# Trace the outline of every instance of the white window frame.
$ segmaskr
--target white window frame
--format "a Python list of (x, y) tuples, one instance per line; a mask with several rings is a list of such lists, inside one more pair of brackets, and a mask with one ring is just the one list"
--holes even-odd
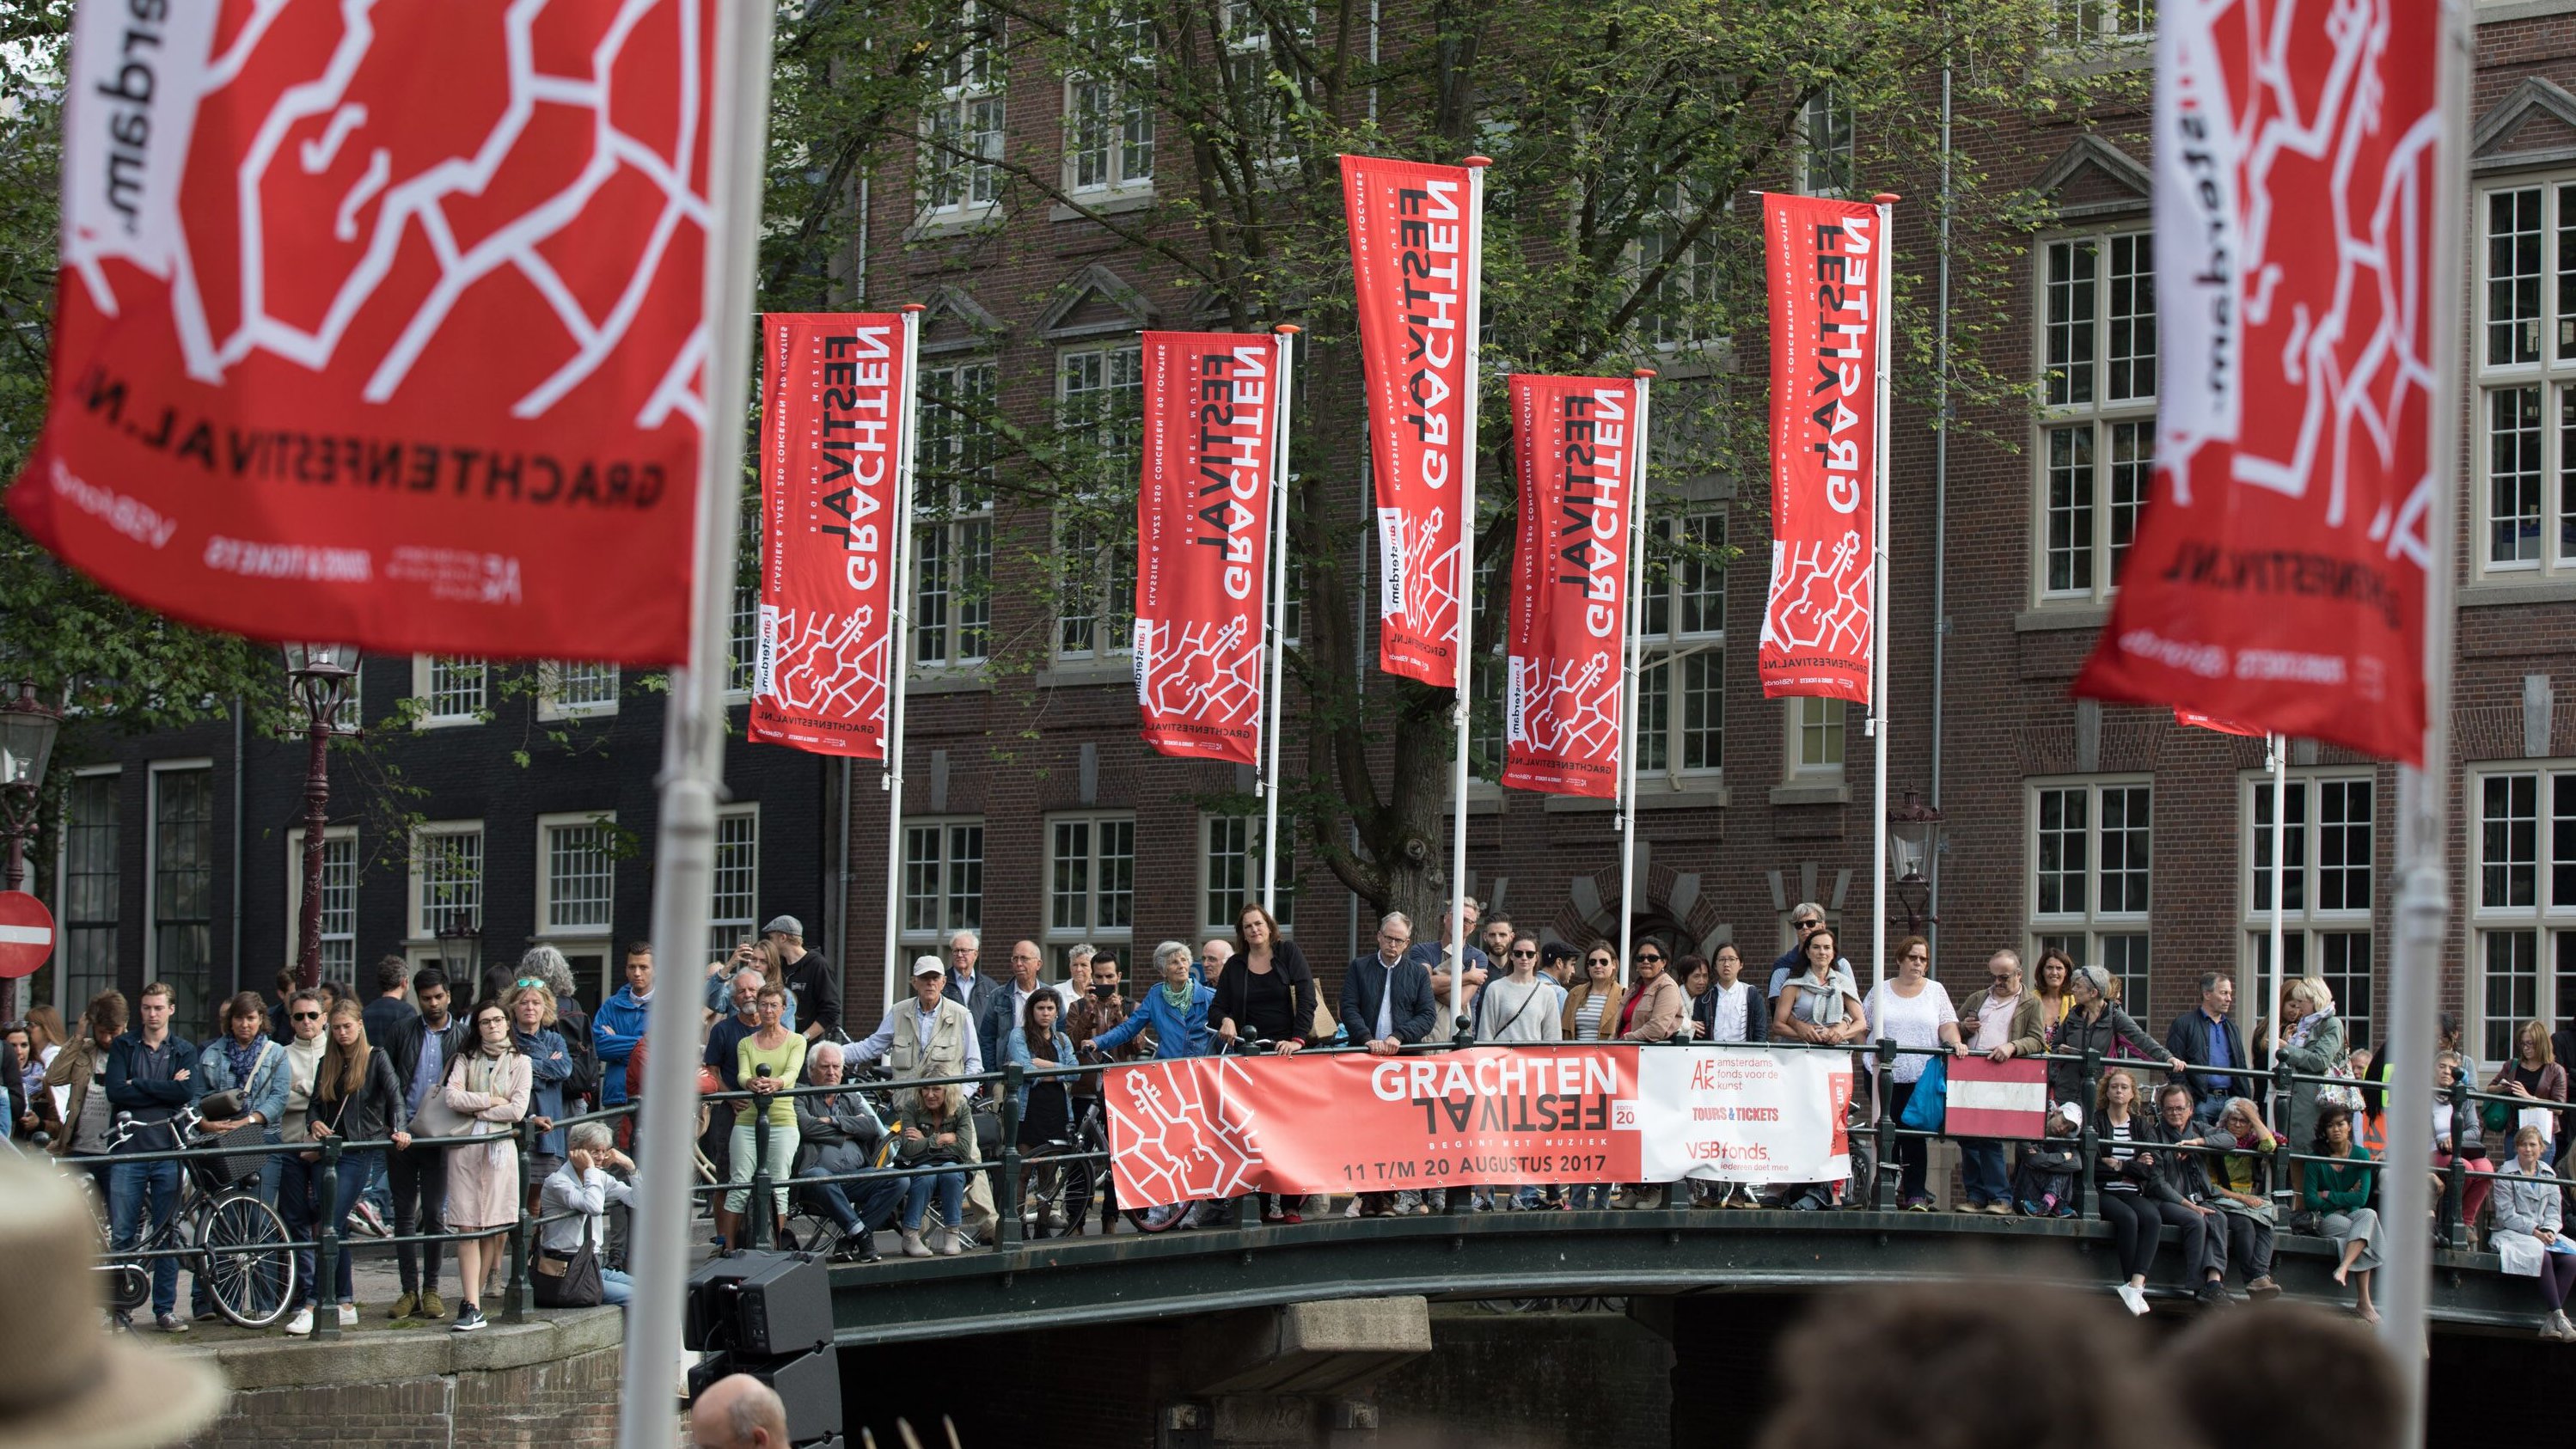
[[(354, 983), (358, 965), (357, 952), (358, 892), (362, 863), (358, 850), (358, 827), (353, 824), (325, 827), (324, 897), (322, 929), (323, 979)], [(283, 966), (290, 968), (300, 967), (300, 942), (306, 830), (301, 825), (289, 828), (286, 838), (286, 931), (283, 946)], [(334, 930), (332, 901), (335, 890), (331, 875), (341, 867), (332, 859), (345, 844), (348, 905), (345, 930)], [(346, 945), (346, 971), (335, 975), (332, 960), (334, 943)]]
[[(2471, 341), (2474, 387), (2471, 408), (2474, 518), (2471, 539), (2472, 578), (2495, 581), (2576, 578), (2576, 172), (2506, 179), (2477, 188), (2472, 214), (2476, 261), (2476, 312)], [(2497, 202), (2523, 194), (2532, 195), (2537, 233), (2528, 314), (2499, 319), (2492, 221)], [(2513, 432), (2529, 441), (2513, 462), (2532, 469), (2532, 513), (2524, 515), (2518, 501), (2511, 518), (2530, 518), (2527, 530), (2517, 522), (2507, 558), (2498, 558), (2499, 408), (2507, 399), (2527, 396), (2537, 405), (2527, 425), (2516, 415)], [(2494, 361), (2497, 344), (2506, 345), (2507, 361)], [(2515, 357), (2525, 342), (2533, 355), (2526, 361)]]
[[(541, 813), (535, 820), (535, 933), (539, 938), (594, 940), (614, 934), (616, 895), (615, 811)], [(553, 920), (557, 886), (554, 870), (554, 848), (557, 832), (595, 827), (602, 829), (602, 854), (607, 884), (607, 921), (574, 925), (558, 925)]]
[(618, 713), (622, 680), (619, 667), (612, 664), (549, 660), (539, 662), (538, 720), (556, 721), (609, 716)]
[(1807, 195), (1837, 197), (1850, 193), (1856, 180), (1856, 118), (1850, 107), (1838, 104), (1835, 88), (1828, 84), (1811, 95), (1800, 109), (1797, 133), (1798, 190)]
[[(2158, 402), (2156, 360), (2162, 339), (2154, 325), (2152, 233), (2144, 227), (2114, 226), (2048, 236), (2033, 248), (2033, 371), (2042, 404), (2034, 424), (2031, 585), (2033, 601), (2040, 607), (2099, 606), (2109, 601), (2152, 480)], [(2082, 328), (2091, 350), (2088, 377), (2052, 381), (2052, 269), (2061, 251), (2071, 259), (2088, 247), (2092, 253), (2091, 294)], [(2070, 536), (2065, 552), (2072, 558), (2080, 552), (2081, 581), (2072, 563), (2063, 583), (2052, 576), (2055, 501), (2052, 491), (2059, 469), (2056, 449), (2061, 434), (2067, 439), (2069, 477), (2083, 476), (2091, 491), (2080, 545)], [(2124, 315), (2131, 327), (2127, 394), (2112, 397), (2114, 327)], [(2129, 311), (2115, 314), (2114, 298), (2124, 280), (2129, 288)], [(2125, 254), (2129, 270), (2115, 279), (2112, 266)], [(2089, 462), (2072, 462), (2079, 445), (2090, 452)], [(2136, 350), (2142, 322), (2147, 350)], [(2140, 286), (2147, 297), (2143, 310), (2136, 304)]]
[[(1059, 576), (1052, 644), (1054, 658), (1066, 662), (1094, 661), (1130, 655), (1137, 549), (1133, 527), (1108, 526), (1094, 543), (1085, 524), (1059, 515), (1055, 527)], [(1098, 428), (1097, 444), (1115, 458), (1130, 456), (1141, 447), (1141, 344), (1133, 339), (1061, 348), (1056, 358), (1056, 399), (1062, 426), (1069, 431), (1084, 425)], [(1077, 397), (1115, 398), (1121, 392), (1133, 392), (1140, 409), (1133, 420), (1121, 413), (1092, 424), (1073, 417)], [(1076, 373), (1093, 358), (1098, 362), (1099, 386), (1072, 387)], [(1088, 595), (1089, 615), (1068, 615), (1063, 607), (1079, 588)], [(1072, 643), (1076, 627), (1083, 628), (1085, 643)], [(1133, 382), (1117, 380), (1123, 369)]]
[[(2153, 957), (2154, 783), (2149, 775), (2101, 774), (2027, 779), (2025, 783), (2024, 871), (2027, 932), (2031, 961), (2049, 944), (2066, 944), (2079, 965), (2101, 965), (2125, 980), (2123, 1005), (2135, 1016), (2149, 1009), (2142, 996), (2151, 979)], [(2146, 846), (2147, 902), (2135, 909), (2102, 909), (2103, 795), (2110, 790), (2145, 790), (2149, 810)], [(2040, 834), (2043, 797), (2048, 791), (2083, 790), (2087, 803), (2084, 831), (2084, 908), (2079, 911), (2042, 911)], [(2133, 939), (2146, 958), (2145, 970), (2139, 969), (2128, 945)], [(2105, 945), (2118, 943), (2117, 958)]]
[(756, 579), (749, 581), (738, 580), (733, 591), (728, 628), (728, 674), (724, 699), (729, 706), (749, 702), (755, 680), (759, 644), (758, 617), (760, 590)]
[[(2375, 1016), (2371, 999), (2376, 983), (2373, 913), (2383, 882), (2377, 864), (2379, 829), (2388, 802), (2373, 770), (2347, 767), (2296, 767), (2287, 771), (2289, 802), (2285, 857), (2284, 955), (2296, 964), (2295, 975), (2324, 974), (2336, 993), (2339, 1013), (2362, 1028), (2353, 1038), (2360, 1041)], [(2269, 1014), (2271, 997), (2270, 932), (2271, 774), (2257, 769), (2239, 777), (2241, 961), (2257, 997), (2256, 1014)], [(2367, 787), (2370, 816), (2365, 832), (2365, 899), (2360, 906), (2324, 906), (2326, 869), (2318, 822), (2327, 788), (2346, 789), (2354, 785)], [(2327, 969), (2330, 955), (2351, 949), (2355, 935), (2359, 938), (2361, 969)]]
[[(1142, 79), (1154, 69), (1152, 13), (1139, 6), (1128, 13), (1113, 16), (1106, 26), (1109, 49), (1124, 41), (1109, 74), (1096, 73), (1097, 61), (1069, 69), (1063, 80), (1063, 154), (1061, 188), (1067, 197), (1088, 205), (1152, 196), (1158, 155), (1152, 87)], [(1098, 174), (1085, 177), (1085, 153), (1096, 149), (1101, 154)], [(1091, 37), (1077, 33), (1076, 44), (1087, 47), (1094, 43)], [(1098, 126), (1096, 148), (1085, 132)], [(1099, 97), (1097, 111), (1085, 110)]]
[[(489, 661), (416, 654), (413, 658), (413, 695), (422, 702), (416, 726), (426, 729), (458, 727), (485, 723), (492, 699)], [(473, 701), (469, 709), (441, 709), (440, 695), (465, 693), (460, 689), (441, 690), (441, 673), (461, 673), (469, 669), (480, 672), (480, 680), (471, 691)]]
[[(2576, 866), (2576, 825), (2562, 838), (2554, 808), (2555, 782), (2563, 781), (2576, 793), (2576, 760), (2539, 758), (2471, 769), (2466, 784), (2470, 860), (2465, 893), (2473, 938), (2464, 998), (2467, 1008), (2463, 1039), (2479, 1061), (2491, 1067), (2510, 1056), (2512, 1033), (2522, 1020), (2539, 1016), (2554, 1026), (2576, 1011), (2576, 880), (2562, 891), (2555, 877), (2561, 864)], [(2491, 904), (2487, 878), (2491, 841), (2486, 812), (2489, 782), (2523, 775), (2533, 779), (2530, 903)], [(2532, 945), (2530, 1011), (2495, 1012), (2489, 972), (2497, 937), (2528, 936)]]
[[(1094, 810), (1051, 814), (1045, 817), (1045, 874), (1042, 885), (1045, 929), (1042, 935), (1059, 966), (1072, 945), (1085, 942), (1119, 950), (1123, 961), (1135, 937), (1137, 820), (1134, 811)], [(1086, 826), (1079, 918), (1068, 922), (1059, 913), (1059, 867), (1065, 827)], [(1123, 892), (1102, 890), (1103, 826), (1124, 827), (1128, 850), (1125, 856), (1127, 889)], [(1103, 924), (1110, 917), (1102, 909), (1104, 895), (1113, 897), (1123, 894), (1127, 903), (1124, 923)]]
[[(1000, 163), (1007, 145), (1006, 52), (1000, 20), (995, 19), (992, 34), (966, 50), (941, 78), (935, 103), (920, 119), (916, 188), (916, 225), (953, 227), (979, 224), (999, 214), (1003, 184)], [(928, 144), (934, 137), (967, 137), (982, 159), (970, 160), (952, 156)], [(980, 4), (967, 0), (960, 8), (961, 29), (981, 23)], [(938, 201), (939, 190), (953, 176), (958, 190), (954, 200)]]
[[(165, 777), (175, 773), (204, 772), (211, 775), (215, 761), (208, 757), (150, 762), (145, 820), (146, 825), (144, 922), (145, 978), (185, 986), (173, 978), (185, 974), (160, 958), (160, 933), (161, 820), (159, 806)], [(210, 950), (203, 985), (210, 998), (195, 1005), (210, 1012), (213, 1005), (213, 956)], [(194, 1025), (174, 1017), (174, 1029), (191, 1030)], [(216, 913), (210, 905), (209, 930)], [(220, 803), (215, 811), (220, 818)]]
[[(1208, 812), (1200, 814), (1197, 835), (1197, 896), (1201, 920), (1196, 933), (1200, 940), (1213, 936), (1233, 937), (1243, 904), (1259, 904), (1263, 856), (1263, 817), (1258, 813)], [(1280, 833), (1283, 847), (1276, 887), (1277, 913), (1283, 935), (1294, 935), (1295, 863), (1293, 821), (1282, 819)], [(1230, 912), (1212, 911), (1220, 891), (1218, 849), (1220, 836), (1240, 832), (1243, 879), (1236, 908)]]
[(2152, 40), (2156, 33), (2156, 0), (2059, 0), (2055, 32), (2066, 45), (2093, 43), (2136, 46)]
[[(60, 838), (55, 859), (55, 887), (50, 903), (57, 917), (57, 948), (49, 965), (54, 1004), (72, 1024), (96, 992), (116, 986), (122, 934), (122, 895), (125, 874), (121, 846), (124, 833), (121, 765), (103, 765), (73, 770), (74, 790), (65, 792)], [(73, 794), (84, 780), (112, 779), (106, 828), (111, 833), (108, 848), (108, 913), (104, 918), (76, 915), (72, 908), (72, 837), (75, 830), (92, 827), (73, 818)], [(105, 971), (81, 971), (82, 989), (72, 987), (72, 954), (76, 932), (104, 931), (106, 948)]]
[[(1842, 700), (1794, 695), (1783, 702), (1784, 780), (1793, 785), (1839, 784), (1845, 780), (1845, 763), (1848, 753), (1848, 737), (1853, 714)], [(1829, 746), (1830, 758), (1809, 759), (1808, 742), (1812, 736), (1821, 748)]]
[[(729, 953), (735, 941), (751, 938), (760, 923), (759, 902), (761, 875), (761, 814), (758, 801), (723, 807), (717, 813), (717, 833), (710, 884), (709, 927), (705, 961), (710, 963)], [(748, 863), (726, 866), (723, 851), (739, 844), (726, 837), (745, 820), (749, 820)], [(728, 892), (727, 870), (747, 872), (749, 884), (748, 892)], [(730, 893), (750, 907), (742, 913), (724, 913)]]
[(478, 818), (423, 822), (414, 828), (410, 844), (406, 891), (406, 939), (414, 945), (435, 947), (440, 922), (434, 921), (424, 896), (431, 884), (423, 867), (433, 847), (432, 840), (472, 838), (476, 842), (472, 905), (439, 907), (439, 916), (455, 910), (470, 916), (470, 923), (479, 931), (484, 923), (489, 881), (489, 840), (484, 821)]
[[(985, 870), (990, 837), (984, 817), (968, 815), (906, 817), (901, 905), (904, 912), (898, 938), (908, 945), (934, 949), (960, 930), (982, 933)], [(924, 834), (936, 841), (936, 859), (929, 861), (931, 922), (928, 926), (914, 924), (914, 872), (921, 862), (913, 847)], [(960, 847), (961, 835), (971, 831), (975, 852), (971, 865), (974, 883), (971, 893), (962, 892), (958, 876), (967, 859)], [(957, 907), (966, 897), (975, 903), (971, 918)]]
[[(1657, 594), (1641, 600), (1637, 734), (1639, 742), (1638, 775), (1661, 775), (1674, 785), (1686, 779), (1712, 781), (1722, 780), (1726, 741), (1724, 673), (1726, 652), (1727, 568), (1715, 568), (1713, 577), (1690, 574), (1691, 565), (1677, 559), (1660, 589), (1650, 573), (1647, 586)], [(1726, 504), (1713, 502), (1650, 518), (1648, 525), (1675, 541), (1694, 525), (1714, 534), (1706, 543), (1722, 548), (1727, 540)], [(1685, 675), (1696, 681), (1690, 688), (1717, 716), (1694, 732), (1688, 721), (1688, 698), (1674, 688), (1674, 680)], [(1694, 734), (1711, 735), (1712, 763), (1706, 754), (1692, 764), (1690, 748)], [(1662, 609), (1666, 628), (1654, 629), (1656, 609)], [(1686, 600), (1700, 601), (1695, 609), (1685, 609)], [(1662, 734), (1660, 742), (1648, 738), (1649, 731)], [(1709, 627), (1708, 610), (1714, 609), (1714, 627)], [(1685, 582), (1700, 585), (1686, 592)]]
[[(998, 364), (992, 357), (982, 356), (923, 363), (917, 406), (920, 447), (916, 470), (924, 485), (916, 491), (912, 668), (923, 671), (971, 668), (989, 661), (993, 636), (991, 573), (996, 529), (993, 456), (1000, 436), (974, 409), (990, 409), (998, 398)], [(952, 498), (937, 501), (926, 498), (942, 473), (958, 476)], [(972, 405), (965, 413), (944, 405), (938, 400), (943, 384)]]

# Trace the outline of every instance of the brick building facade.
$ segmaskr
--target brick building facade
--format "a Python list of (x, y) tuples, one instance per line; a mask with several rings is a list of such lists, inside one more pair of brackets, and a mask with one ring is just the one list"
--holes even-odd
[[(1961, 436), (1950, 446), (1945, 501), (1935, 487), (1935, 445), (1927, 409), (1900, 406), (1892, 461), (1891, 792), (1915, 789), (1947, 814), (1938, 885), (1942, 959), (1951, 976), (1995, 947), (2064, 942), (2124, 977), (2133, 1008), (2161, 1021), (2192, 1000), (2198, 973), (2226, 969), (2253, 987), (2266, 946), (2268, 822), (2262, 743), (2177, 728), (2166, 714), (2069, 700), (2065, 691), (2104, 616), (2118, 546), (2143, 493), (2155, 419), (2149, 185), (2141, 111), (2073, 116), (2009, 136), (1990, 171), (2053, 201), (2057, 221), (2029, 241), (2017, 295), (2004, 300), (2044, 404), (1971, 420), (2017, 447)], [(2576, 720), (2553, 697), (2576, 683), (2576, 12), (2565, 0), (2481, 6), (2469, 258), (2468, 382), (2455, 685), (2452, 969), (2445, 1004), (2468, 1016), (2471, 1048), (2490, 1061), (2528, 1014), (2576, 1016)], [(1229, 917), (1247, 866), (1236, 818), (1203, 804), (1246, 784), (1233, 770), (1151, 756), (1140, 743), (1125, 659), (1020, 574), (1067, 563), (1045, 509), (1004, 505), (928, 529), (942, 564), (928, 571), (910, 716), (903, 955), (972, 925), (994, 939), (1082, 940), (1143, 952)], [(1662, 525), (1722, 529), (1745, 561), (1718, 580), (1683, 577), (1649, 655), (1664, 736), (1640, 749), (1639, 893), (1624, 906), (1642, 929), (1699, 949), (1732, 939), (1758, 958), (1778, 951), (1788, 906), (1820, 899), (1864, 952), (1870, 892), (1872, 742), (1855, 716), (1760, 698), (1749, 642), (1724, 626), (1761, 617), (1766, 517), (1712, 481)], [(1087, 389), (1133, 385), (1133, 333), (1144, 327), (1215, 326), (1165, 267), (1071, 207), (1006, 205), (995, 175), (948, 159), (928, 182), (923, 204), (882, 180), (865, 219), (860, 272), (868, 306), (922, 300), (925, 388), (976, 392), (1025, 426)], [(2289, 958), (2335, 984), (2357, 1040), (2376, 1039), (2393, 914), (2395, 771), (2328, 747), (2291, 744)], [(1124, 224), (1152, 224), (1154, 188), (1189, 163), (1178, 146), (1155, 155), (1146, 130), (1067, 126), (1082, 87), (1026, 62), (959, 68), (938, 121), (969, 146), (1051, 168), (1061, 161), (1066, 191)], [(1473, 888), (1524, 924), (1560, 938), (1616, 933), (1620, 868), (1610, 812), (1591, 803), (1477, 786), (1468, 830)], [(1345, 960), (1367, 939), (1358, 902), (1322, 869), (1300, 871), (1294, 930), (1312, 959)], [(851, 822), (853, 877), (883, 880), (886, 821), (879, 791), (862, 788)], [(1339, 469), (1359, 523), (1358, 440), (1305, 441), (1300, 470)], [(1899, 255), (1914, 259), (1922, 296), (1934, 253), (1925, 207), (1900, 209)], [(885, 906), (874, 888), (852, 893), (847, 939), (880, 940)], [(926, 412), (926, 457), (970, 458), (975, 445)], [(1034, 670), (978, 667), (1012, 640), (1047, 639)], [(981, 608), (955, 599), (960, 570), (987, 558), (996, 578)], [(851, 952), (855, 1003), (883, 986), (870, 948)]]

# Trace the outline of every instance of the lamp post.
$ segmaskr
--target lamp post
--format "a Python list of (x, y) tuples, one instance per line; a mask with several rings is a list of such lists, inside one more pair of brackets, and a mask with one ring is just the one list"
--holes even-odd
[(309, 751), (298, 965), (299, 983), (308, 989), (319, 984), (321, 971), (321, 921), (328, 797), (327, 750), (331, 735), (340, 731), (339, 716), (356, 692), (359, 652), (355, 645), (290, 643), (282, 647), (293, 691), (305, 709)]
[(1930, 883), (1925, 873), (1936, 846), (1943, 819), (1941, 810), (1922, 804), (1916, 789), (1905, 789), (1902, 802), (1888, 811), (1887, 863), (1895, 894), (1906, 915), (1906, 931), (1917, 933), (1928, 920)]
[[(0, 834), (5, 834), (5, 871), (0, 871), (0, 887), (13, 892), (23, 888), (26, 872), (26, 846), (37, 830), (40, 791), (61, 719), (60, 709), (45, 702), (31, 681), (0, 684)], [(13, 979), (0, 980), (0, 1019), (13, 1020), (17, 1017), (17, 982)]]
[(461, 920), (452, 920), (435, 931), (442, 969), (460, 998), (470, 1000), (478, 990), (477, 975), (479, 968), (479, 929)]

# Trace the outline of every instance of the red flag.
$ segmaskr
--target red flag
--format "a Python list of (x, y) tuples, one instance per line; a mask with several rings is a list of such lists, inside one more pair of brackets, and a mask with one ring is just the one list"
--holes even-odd
[(2427, 710), (2423, 662), (2436, 394), (2455, 341), (2435, 337), (2435, 296), (2459, 279), (2434, 273), (2435, 238), (2461, 214), (2439, 183), (2441, 7), (2435, 0), (2389, 0), (2360, 12), (2292, 6), (2288, 0), (2225, 0), (2167, 12), (2158, 23), (2155, 235), (2162, 374), (2155, 481), (2121, 572), (2109, 621), (2076, 685), (2077, 694), (2183, 706), (2272, 732), (2319, 739), (2421, 765)]
[(1503, 784), (1537, 791), (1612, 799), (1618, 792), (1631, 533), (1634, 525), (1636, 463), (1644, 441), (1636, 432), (1637, 385), (1628, 379), (1515, 375), (1509, 381), (1519, 472), (1518, 541), (1514, 562)]
[(2047, 1099), (2046, 1062), (2018, 1059), (1995, 1063), (1980, 1055), (1962, 1055), (1947, 1059), (1943, 1132), (1956, 1137), (2041, 1138), (2044, 1134)]
[(891, 622), (897, 591), (896, 553), (905, 514), (902, 486), (910, 467), (911, 328), (904, 313), (887, 314), (770, 314), (764, 317), (761, 587), (757, 658), (747, 738), (829, 755), (883, 760), (887, 745)]
[(110, 590), (186, 621), (260, 637), (340, 638), (375, 649), (664, 665), (685, 658), (706, 344), (703, 277), (715, 0), (557, 0), (541, 17), (502, 3), (344, 6), (306, 0), (289, 6), (89, 4), (77, 8), (66, 78), (62, 252), (49, 410), (42, 437), (7, 501), (31, 535)]
[(1265, 695), (1265, 634), (1278, 412), (1284, 386), (1282, 347), (1271, 335), (1145, 332), (1142, 343), (1145, 441), (1138, 505), (1139, 531), (1133, 657), (1145, 742), (1162, 754), (1258, 764)]
[(1875, 204), (1766, 193), (1764, 222), (1771, 309), (1772, 570), (1757, 663), (1766, 697), (1811, 696), (1869, 703), (1874, 626), (1875, 498), (1887, 292), (1885, 212)]
[(2177, 707), (2174, 714), (2177, 724), (2185, 727), (2198, 728), (2237, 736), (2266, 737), (2269, 732), (2260, 728), (2241, 724)]
[(1466, 553), (1465, 487), (1474, 463), (1475, 387), (1469, 372), (1482, 253), (1474, 169), (1346, 155), (1341, 158), (1355, 281), (1376, 495), (1381, 587), (1380, 668), (1436, 687), (1457, 688), (1461, 633), (1459, 572)]

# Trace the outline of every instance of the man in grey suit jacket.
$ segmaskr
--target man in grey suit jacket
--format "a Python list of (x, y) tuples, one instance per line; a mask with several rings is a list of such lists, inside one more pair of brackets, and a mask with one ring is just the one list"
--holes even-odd
[[(1355, 959), (1346, 969), (1339, 1012), (1349, 1042), (1364, 1043), (1369, 1054), (1393, 1057), (1403, 1046), (1423, 1041), (1435, 1023), (1435, 1009), (1428, 968), (1419, 961), (1406, 958), (1413, 928), (1406, 915), (1391, 912), (1381, 919), (1377, 933), (1378, 951)], [(1394, 1193), (1361, 1193), (1360, 1214), (1364, 1217), (1389, 1215), (1393, 1210)]]

